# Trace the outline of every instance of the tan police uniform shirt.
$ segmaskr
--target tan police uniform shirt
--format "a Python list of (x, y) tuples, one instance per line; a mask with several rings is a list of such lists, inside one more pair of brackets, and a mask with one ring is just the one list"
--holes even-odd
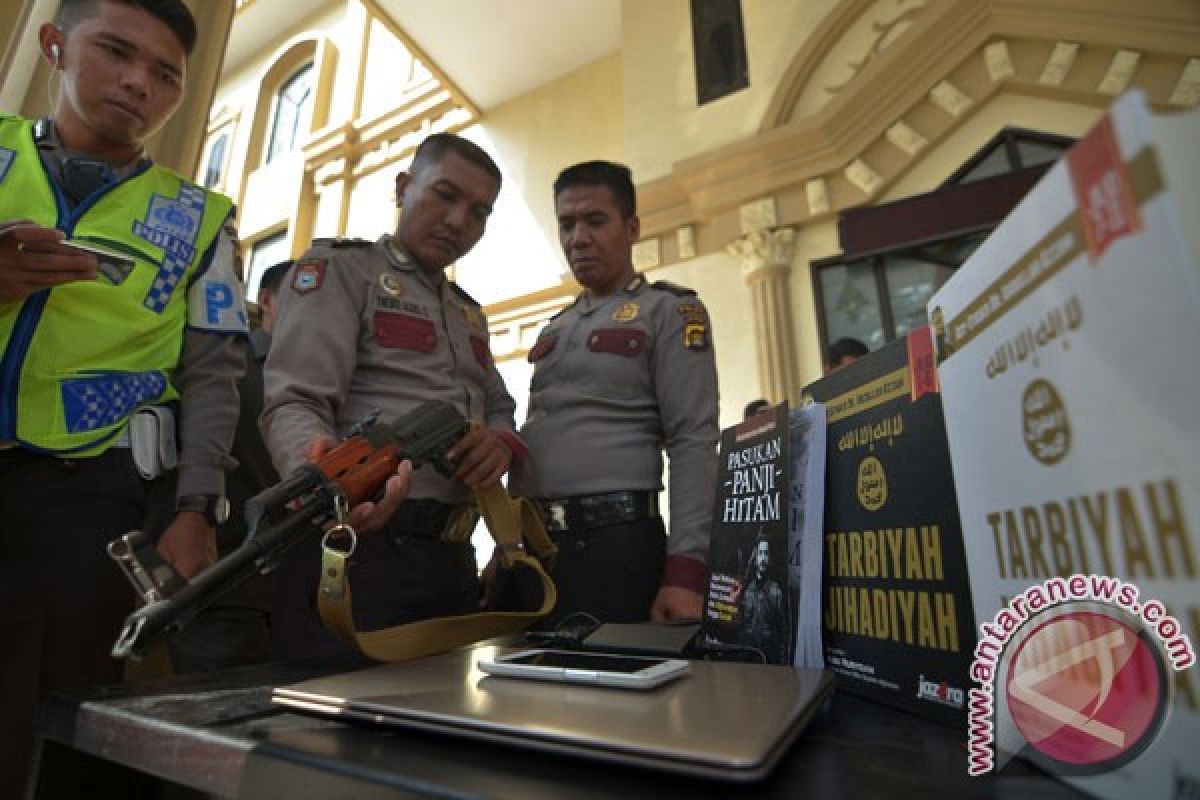
[[(528, 358), (534, 365), (527, 420), (520, 432), (528, 447), (528, 457), (513, 469), (511, 480), (515, 492), (528, 497), (552, 499), (622, 490), (661, 490), (663, 448), (670, 460), (670, 531), (665, 584), (704, 590), (696, 584), (697, 564), (707, 561), (718, 434), (718, 398), (715, 363), (706, 310), (693, 291), (661, 282), (649, 283), (639, 276), (608, 298), (593, 299), (587, 291), (545, 326)], [(678, 564), (680, 558), (691, 559), (691, 566)]]
[[(431, 399), (447, 400), (468, 418), (496, 430), (514, 432), (514, 404), (491, 357), (487, 322), (478, 304), (445, 277), (443, 272), (427, 273), (388, 235), (373, 243), (356, 240), (318, 240), (290, 271), (290, 278), (279, 294), (278, 316), (264, 373), (265, 399), (261, 428), (276, 468), (284, 475), (305, 461), (305, 450), (317, 436), (345, 437), (352, 426), (377, 410), (387, 422)], [(457, 503), (466, 497), (466, 488), (427, 465), (416, 471), (410, 496)]]

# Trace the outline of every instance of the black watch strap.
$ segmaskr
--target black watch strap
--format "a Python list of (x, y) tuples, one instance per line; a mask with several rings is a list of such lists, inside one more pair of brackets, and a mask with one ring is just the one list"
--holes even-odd
[(180, 496), (176, 503), (176, 511), (191, 511), (203, 514), (210, 525), (217, 526), (228, 520), (230, 507), (228, 499), (221, 495), (209, 494), (195, 494)]

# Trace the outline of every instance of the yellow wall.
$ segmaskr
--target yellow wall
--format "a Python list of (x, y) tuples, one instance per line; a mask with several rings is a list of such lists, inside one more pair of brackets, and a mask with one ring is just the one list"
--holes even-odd
[(720, 406), (720, 423), (722, 428), (741, 421), (741, 413), (745, 404), (759, 396), (755, 358), (754, 327), (745, 315), (750, 303), (750, 291), (743, 281), (738, 267), (726, 254), (712, 254), (664, 267), (647, 270), (645, 274), (648, 280), (665, 280), (694, 289), (708, 309), (712, 327), (711, 333), (717, 365)]
[(623, 82), (625, 103), (625, 135), (627, 158), (640, 183), (667, 175), (674, 163), (756, 132), (783, 74), (802, 43), (838, 0), (742, 0), (750, 87), (697, 107), (689, 0), (624, 0), (622, 7)]
[(958, 129), (935, 147), (906, 174), (891, 187), (880, 201), (885, 202), (934, 190), (953, 172), (981, 149), (998, 133), (1006, 127), (1016, 127), (1078, 138), (1090, 128), (1103, 113), (1104, 109), (1042, 98), (1001, 94), (992, 99)]
[[(333, 5), (322, 12), (281, 30), (260, 51), (258, 55), (226, 73), (218, 89), (213, 108), (216, 116), (210, 123), (227, 116), (233, 118), (233, 136), (223, 186), (224, 191), (239, 202), (239, 233), (248, 244), (284, 227), (292, 229), (291, 217), (301, 185), (301, 169), (299, 154), (273, 163), (264, 172), (261, 157), (248, 161), (253, 136), (264, 138), (269, 132), (269, 119), (265, 119), (262, 131), (255, 134), (255, 117), (260, 113), (267, 117), (271, 114), (270, 97), (265, 99), (263, 110), (258, 108), (260, 86), (265, 73), (284, 51), (297, 41), (307, 37), (329, 36), (338, 52), (357, 50), (356, 28), (347, 22), (344, 7)], [(259, 178), (248, 182), (246, 194), (242, 195), (240, 188), (249, 176)], [(339, 110), (335, 100), (330, 112), (332, 120)], [(346, 106), (341, 113), (350, 113)]]
[(505, 178), (502, 193), (483, 240), (458, 266), (456, 279), (481, 302), (489, 303), (556, 285), (567, 270), (558, 244), (551, 186), (560, 169), (580, 161), (594, 159), (624, 160), (622, 129), (623, 112), (620, 93), (620, 55), (612, 54), (487, 112), (480, 124), (462, 132), (494, 156)]
[[(620, 50), (487, 111), (462, 132), (492, 154), (504, 173), (504, 186), (484, 239), (455, 269), (456, 279), (508, 327), (497, 342), (523, 339), (572, 292), (561, 283), (566, 272), (556, 233), (550, 184), (562, 166), (601, 157), (628, 163), (643, 190), (641, 211), (654, 218), (664, 263), (647, 271), (650, 279), (666, 279), (696, 288), (711, 310), (721, 379), (722, 425), (735, 421), (743, 403), (763, 393), (752, 326), (745, 317), (752, 306), (741, 263), (723, 249), (740, 236), (739, 206), (774, 197), (780, 225), (796, 226), (796, 249), (788, 288), (799, 383), (807, 384), (822, 374), (810, 263), (839, 253), (836, 213), (861, 202), (885, 202), (932, 190), (1006, 125), (1077, 136), (1095, 120), (1105, 103), (1075, 86), (1058, 94), (1038, 84), (1042, 44), (1025, 42), (1021, 31), (1001, 33), (1018, 65), (1012, 79), (988, 78), (980, 42), (943, 38), (948, 48), (922, 66), (905, 31), (952, 30), (974, 6), (964, 0), (742, 0), (751, 86), (701, 107), (696, 106), (689, 0), (623, 0)], [(338, 52), (326, 131), (353, 120), (361, 131), (388, 124), (388, 88), (377, 76), (407, 70), (403, 44), (376, 23), (371, 30), (365, 85), (358, 85), (366, 6), (330, 2), (323, 13), (279, 31), (259, 58), (227, 75), (216, 105), (240, 109), (227, 186), (240, 185), (262, 75), (285, 46), (302, 34), (323, 34)], [(341, 182), (329, 183), (313, 217), (316, 236), (338, 233), (374, 238), (394, 225), (393, 177), (403, 165), (405, 127), (375, 170), (347, 182), (349, 220), (340, 220)], [(252, 239), (288, 223), (298, 195), (313, 191), (285, 164), (287, 191), (254, 193), (242, 207), (250, 222), (242, 231)], [(931, 106), (924, 93), (941, 79), (954, 80), (977, 101), (960, 119)], [(908, 159), (881, 137), (890, 125), (902, 120), (930, 137), (930, 145)], [(850, 160), (860, 157), (883, 172), (883, 189), (864, 192), (848, 183), (843, 171)], [(514, 375), (514, 394), (524, 394), (523, 342), (497, 352)], [(677, 225), (692, 225), (699, 256), (680, 261), (674, 237)], [(805, 191), (811, 177), (826, 185), (832, 202), (825, 211), (810, 210)], [(1064, 0), (1047, 0), (1074, 13), (1079, 10)], [(364, 101), (360, 120), (353, 119), (359, 95)], [(1158, 80), (1149, 56), (1144, 74)], [(1073, 41), (1074, 28), (1052, 34)], [(1081, 61), (1080, 76), (1096, 70)], [(882, 71), (900, 81), (888, 85)]]
[[(596, 158), (628, 162), (625, 144), (625, 119), (628, 104), (622, 102), (621, 82), (626, 51), (599, 60), (486, 113), (480, 124), (463, 132), (486, 148), (499, 162), (505, 179), (502, 197), (485, 236), (475, 250), (458, 265), (456, 279), (476, 298), (488, 304), (558, 284), (566, 269), (557, 238), (551, 186), (559, 170), (575, 162)], [(753, 328), (744, 318), (750, 295), (736, 262), (723, 251), (645, 271), (649, 280), (667, 280), (695, 289), (710, 309), (720, 381), (722, 426), (738, 421), (744, 404), (760, 395), (754, 358)], [(501, 363), (513, 393), (521, 403), (527, 391), (529, 370), (522, 357)], [(635, 169), (635, 181), (645, 182)]]
[(797, 250), (793, 264), (791, 287), (792, 308), (795, 315), (795, 340), (797, 344), (798, 369), (800, 384), (805, 386), (823, 375), (823, 359), (819, 339), (819, 330), (814, 295), (811, 262), (841, 253), (836, 223), (833, 219), (804, 227), (798, 234)]

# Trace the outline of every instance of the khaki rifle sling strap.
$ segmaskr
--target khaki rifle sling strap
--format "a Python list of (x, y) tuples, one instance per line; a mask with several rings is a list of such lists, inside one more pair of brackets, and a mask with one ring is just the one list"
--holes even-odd
[[(359, 632), (354, 625), (347, 562), (354, 549), (342, 550), (329, 546), (330, 536), (323, 542), (322, 571), (318, 592), (318, 605), (321, 618), (326, 627), (367, 656), (378, 661), (396, 662), (438, 653), (488, 638), (522, 630), (551, 611), (556, 601), (556, 588), (538, 558), (550, 563), (556, 552), (533, 505), (525, 498), (512, 498), (498, 481), (491, 486), (476, 492), (476, 503), (495, 541), (500, 569), (511, 570), (519, 564), (534, 570), (540, 578), (543, 598), (541, 608), (531, 612), (482, 612), (422, 620), (375, 631)], [(521, 545), (523, 540), (539, 558), (532, 557)]]

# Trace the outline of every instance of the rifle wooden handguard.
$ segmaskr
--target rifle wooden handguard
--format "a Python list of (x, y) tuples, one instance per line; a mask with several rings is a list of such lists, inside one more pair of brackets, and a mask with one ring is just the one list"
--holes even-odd
[(361, 436), (356, 436), (342, 443), (318, 460), (317, 466), (326, 477), (339, 485), (350, 507), (371, 499), (395, 471), (400, 461), (398, 449), (394, 443), (377, 449)]

